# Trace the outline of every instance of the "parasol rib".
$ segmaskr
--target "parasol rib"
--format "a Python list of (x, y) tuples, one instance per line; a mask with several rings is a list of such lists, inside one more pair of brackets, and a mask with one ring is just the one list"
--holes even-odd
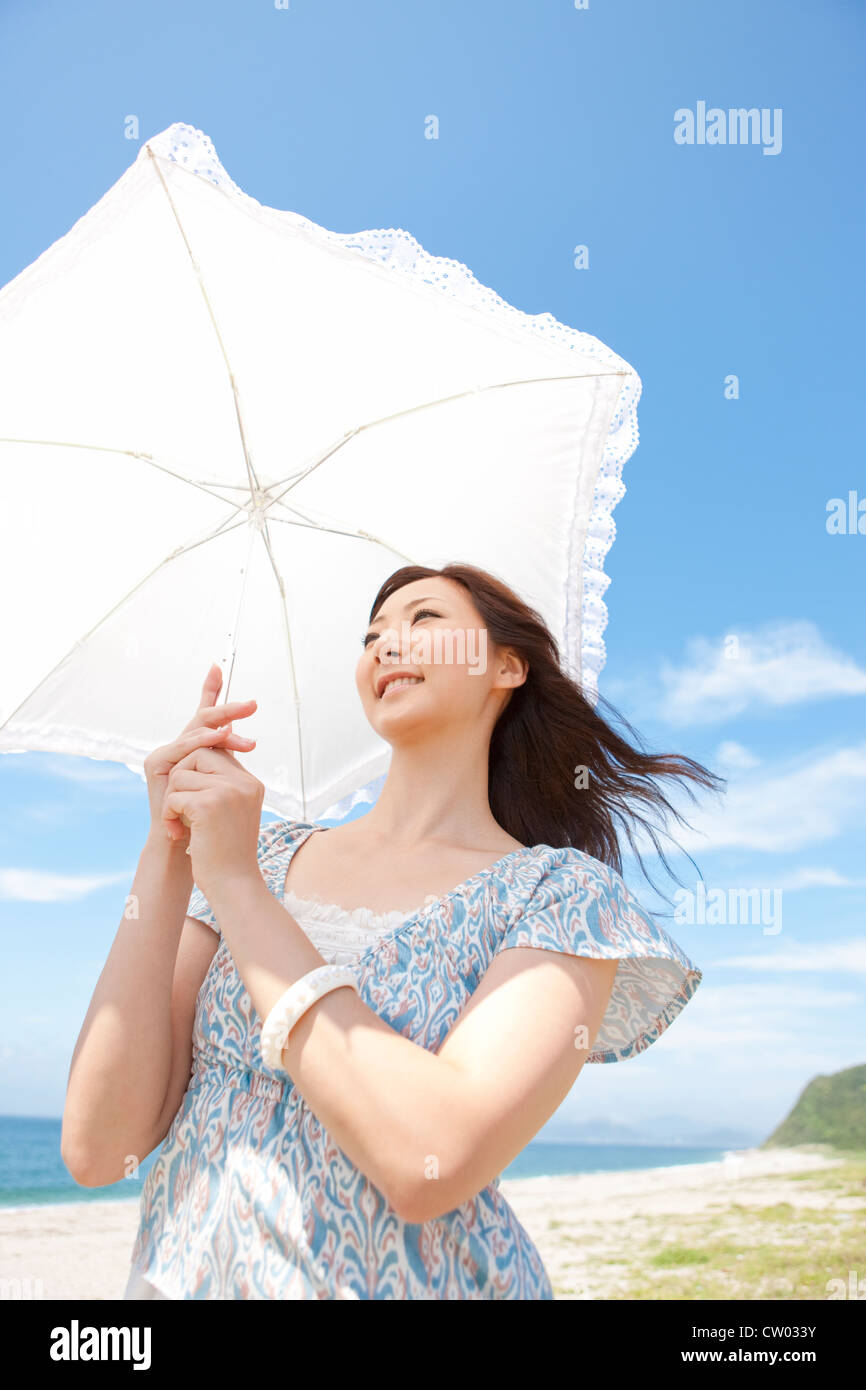
[[(283, 517), (269, 516), (268, 521), (276, 521), (289, 525), (301, 525), (303, 529), (315, 529), (327, 531), (333, 534), (342, 535), (352, 538), (362, 539), (383, 547), (409, 564), (417, 564), (421, 562), (414, 557), (407, 555), (389, 542), (362, 529), (351, 531), (328, 526), (323, 523), (318, 523), (313, 518), (304, 517), (304, 523)], [(299, 511), (298, 516), (304, 516)]]
[[(225, 533), (222, 528), (241, 511), (246, 512), (245, 508), (222, 496), (222, 490), (247, 491), (247, 484), (215, 483), (208, 484), (187, 477), (160, 463), (149, 454), (138, 451), (66, 441), (0, 437), (0, 443), (29, 444), (42, 446), (80, 448), (90, 451), (123, 454), (140, 460), (168, 474), (181, 482), (197, 488), (234, 509), (230, 517), (206, 537), (174, 550), (162, 563), (208, 540)], [(385, 541), (363, 530), (352, 530), (328, 526), (304, 514), (297, 506), (291, 507), (282, 502), (280, 498), (273, 498), (269, 505), (279, 502), (282, 508), (292, 514), (288, 517), (270, 516), (270, 520), (328, 531), (334, 534), (370, 540), (384, 546), (403, 558), (403, 553)]]
[(274, 486), (280, 486), (284, 483), (290, 483), (274, 500), (278, 500), (347, 443), (353, 437), (361, 432), (420, 411), (484, 392), (508, 387), (560, 381), (616, 376), (626, 377), (629, 373), (620, 371), (567, 374), (563, 376), (541, 377), (479, 385), (452, 395), (414, 405), (375, 420), (366, 422), (350, 429), (322, 455), (298, 473), (279, 480)]
[(243, 568), (243, 578), (238, 596), (234, 622), (230, 634), (232, 643), (229, 666), (222, 698), (223, 703), (228, 702), (228, 693), (235, 661), (242, 609), (250, 566), (250, 562), (255, 536), (255, 529), (251, 527), (250, 531), (246, 562)]
[(146, 144), (147, 153), (157, 173), (185, 245), (210, 317), (230, 380), (243, 453), (249, 481), (251, 499), (260, 486), (249, 453), (237, 385), (228, 357), (222, 337), (200, 268), (191, 247), (162, 171), (150, 145)]
[(144, 576), (105, 613), (85, 634), (74, 642), (54, 665), (27, 694), (15, 709), (0, 724), (0, 730), (14, 717), (77, 647), (82, 645), (91, 635), (163, 566), (181, 554), (245, 524), (245, 520), (240, 520), (221, 529), (224, 523), (215, 531), (197, 541), (178, 548), (160, 561), (149, 573)]
[(0, 443), (33, 445), (57, 448), (70, 448), (81, 449), (91, 452), (104, 452), (124, 455), (138, 459), (166, 473), (182, 482), (198, 488), (221, 501), (228, 501), (212, 489), (223, 486), (237, 488), (245, 485), (215, 484), (206, 484), (195, 480), (177, 472), (172, 468), (157, 461), (151, 454), (136, 450), (123, 449), (113, 446), (103, 446), (81, 442), (10, 437), (0, 437)]
[(280, 593), (284, 623), (287, 651), (292, 683), (292, 695), (295, 712), (295, 723), (298, 748), (298, 765), (300, 774), (302, 809), (302, 818), (306, 818), (306, 798), (304, 774), (303, 744), (301, 726), (300, 703), (295, 666), (290, 622), (286, 600), (285, 583), (274, 558), (267, 529), (266, 521), (261, 532)]
[[(94, 452), (105, 452), (125, 455), (144, 462), (184, 483), (203, 491), (213, 498), (233, 508), (229, 521), (240, 512), (247, 510), (221, 494), (225, 490), (248, 492), (248, 485), (217, 482), (207, 483), (190, 478), (159, 462), (150, 454), (140, 451), (68, 441), (31, 439), (19, 437), (0, 437), (0, 443), (27, 444), (56, 448), (76, 448)], [(293, 515), (304, 515), (295, 507), (291, 507), (277, 499), (272, 500), (280, 502), (281, 507)], [(325, 528), (334, 530), (336, 534), (354, 535), (367, 534), (333, 528)], [(304, 518), (310, 526), (318, 525), (311, 518)], [(221, 533), (218, 529), (210, 535), (215, 537)], [(284, 521), (288, 518), (273, 518)], [(172, 555), (181, 553), (175, 550)]]

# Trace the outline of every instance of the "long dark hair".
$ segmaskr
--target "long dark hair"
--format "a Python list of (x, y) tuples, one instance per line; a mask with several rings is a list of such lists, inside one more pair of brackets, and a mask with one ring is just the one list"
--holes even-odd
[[(629, 742), (592, 706), (576, 682), (562, 669), (557, 642), (541, 616), (507, 585), (487, 571), (468, 564), (451, 563), (439, 569), (410, 565), (398, 569), (382, 584), (370, 610), (370, 622), (392, 592), (418, 579), (438, 577), (454, 580), (466, 587), (493, 643), (514, 648), (529, 664), (525, 683), (513, 689), (494, 726), (490, 742), (488, 796), (493, 817), (511, 835), (525, 844), (577, 848), (622, 873), (620, 836), (623, 832), (645, 876), (649, 881), (634, 835), (639, 826), (648, 834), (666, 870), (671, 871), (657, 836), (666, 830), (644, 812), (686, 823), (657, 784), (657, 778), (682, 781), (693, 803), (696, 799), (689, 782), (719, 792), (726, 782), (689, 756), (649, 753), (635, 730), (607, 700), (598, 695), (598, 704), (631, 738)], [(577, 791), (574, 773), (581, 767), (588, 771)]]

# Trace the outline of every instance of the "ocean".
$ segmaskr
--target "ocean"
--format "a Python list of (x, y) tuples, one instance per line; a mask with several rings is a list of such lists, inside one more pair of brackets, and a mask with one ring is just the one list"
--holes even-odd
[[(69, 1174), (60, 1156), (61, 1120), (57, 1118), (0, 1116), (0, 1208), (99, 1200), (126, 1200), (140, 1196), (145, 1177), (157, 1158), (158, 1148), (141, 1163), (137, 1173), (107, 1186), (92, 1188), (80, 1187)], [(672, 1166), (721, 1160), (726, 1150), (721, 1148), (535, 1141), (502, 1171), (503, 1180), (532, 1177), (607, 1172)]]

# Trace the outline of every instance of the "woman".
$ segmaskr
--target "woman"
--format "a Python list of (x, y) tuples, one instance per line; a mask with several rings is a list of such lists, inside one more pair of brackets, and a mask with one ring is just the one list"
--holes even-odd
[[(410, 566), (396, 571), (376, 595), (356, 672), (358, 694), (371, 725), (393, 750), (379, 800), (363, 818), (333, 828), (285, 819), (260, 827), (264, 788), (232, 755), (253, 745), (232, 731), (232, 721), (252, 713), (254, 700), (219, 706), (220, 668), (210, 668), (199, 711), (178, 739), (146, 759), (152, 825), (132, 888), (139, 917), (121, 924), (73, 1055), (64, 1119), (63, 1156), (78, 1182), (109, 1184), (164, 1140), (144, 1187), (127, 1297), (231, 1299), (397, 1298), (552, 1299), (553, 1290), (537, 1250), (499, 1190), (499, 1175), (560, 1106), (585, 1063), (634, 1057), (662, 1033), (696, 990), (701, 975), (675, 942), (644, 913), (623, 883), (616, 826), (654, 828), (636, 808), (674, 810), (652, 779), (671, 776), (713, 787), (719, 780), (692, 759), (644, 753), (618, 737), (560, 668), (555, 641), (539, 616), (498, 579), (472, 566), (453, 564), (439, 570)], [(324, 965), (347, 965), (350, 972), (266, 1040), (288, 990)]]

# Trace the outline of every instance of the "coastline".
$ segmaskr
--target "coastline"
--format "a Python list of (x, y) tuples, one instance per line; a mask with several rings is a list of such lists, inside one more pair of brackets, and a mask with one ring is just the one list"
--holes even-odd
[[(657, 1250), (674, 1247), (689, 1223), (726, 1218), (729, 1224), (749, 1224), (750, 1211), (824, 1207), (829, 1220), (841, 1212), (866, 1213), (866, 1198), (847, 1198), (822, 1185), (821, 1178), (846, 1162), (817, 1148), (730, 1151), (723, 1160), (654, 1168), (501, 1180), (500, 1190), (539, 1249), (558, 1298), (575, 1299), (628, 1297), (629, 1284), (646, 1277), (646, 1267), (658, 1259)], [(5, 1297), (121, 1300), (128, 1279), (131, 1252), (137, 1231), (140, 1196), (0, 1209), (0, 1281)], [(814, 1173), (814, 1182), (802, 1177)]]

